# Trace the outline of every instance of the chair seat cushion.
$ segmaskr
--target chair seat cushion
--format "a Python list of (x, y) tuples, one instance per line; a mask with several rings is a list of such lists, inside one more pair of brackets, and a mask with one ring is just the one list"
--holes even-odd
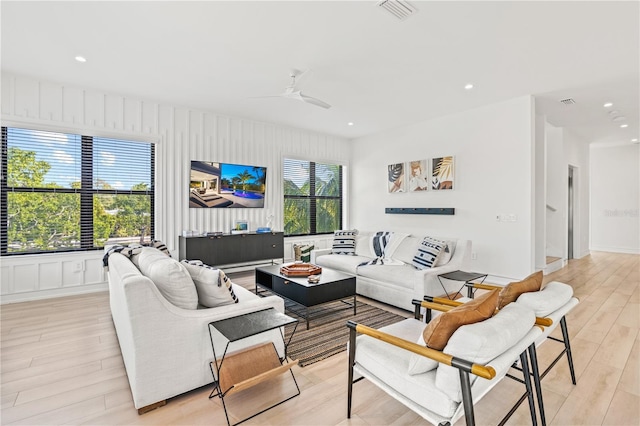
[(537, 317), (546, 317), (567, 303), (573, 297), (573, 288), (569, 285), (556, 281), (548, 283), (543, 289), (539, 291), (523, 293), (518, 297), (517, 302), (526, 306), (533, 310)]
[[(375, 376), (381, 381), (418, 405), (425, 407), (437, 414), (448, 418), (452, 416), (459, 404), (449, 398), (435, 386), (436, 369), (423, 374), (411, 375), (407, 373), (412, 352), (397, 347), (365, 335), (360, 335), (356, 341), (356, 363)], [(379, 330), (412, 342), (416, 342), (424, 327), (424, 323), (414, 319), (409, 319), (381, 328)]]

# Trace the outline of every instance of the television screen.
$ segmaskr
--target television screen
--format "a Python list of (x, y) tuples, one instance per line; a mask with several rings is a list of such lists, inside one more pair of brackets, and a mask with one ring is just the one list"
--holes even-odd
[(266, 180), (266, 167), (199, 161), (191, 161), (189, 193), (189, 206), (193, 208), (264, 208), (264, 203)]

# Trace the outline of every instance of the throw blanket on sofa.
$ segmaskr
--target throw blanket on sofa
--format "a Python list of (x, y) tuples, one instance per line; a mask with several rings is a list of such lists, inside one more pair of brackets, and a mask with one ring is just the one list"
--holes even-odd
[(142, 245), (134, 243), (131, 244), (127, 247), (120, 245), (114, 245), (109, 248), (106, 252), (102, 259), (103, 263), (103, 266), (107, 271), (108, 267), (108, 259), (111, 254), (116, 253), (120, 253), (129, 258), (130, 259), (133, 255), (141, 253), (142, 248), (146, 246), (156, 248), (161, 251), (169, 257), (172, 257), (166, 245), (162, 241), (154, 240), (147, 245)]
[(393, 232), (377, 232), (371, 239), (371, 247), (376, 256), (376, 258), (370, 261), (361, 263), (358, 266), (381, 264), (380, 265), (384, 264), (385, 249), (386, 249), (393, 234)]

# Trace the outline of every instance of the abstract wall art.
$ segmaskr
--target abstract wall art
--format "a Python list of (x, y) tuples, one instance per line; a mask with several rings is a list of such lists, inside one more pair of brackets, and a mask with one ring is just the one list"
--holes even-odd
[(388, 165), (388, 177), (387, 184), (389, 193), (405, 192), (405, 169), (403, 163), (397, 163)]
[(447, 157), (432, 158), (431, 188), (434, 190), (452, 190), (454, 187), (454, 156), (445, 156)]

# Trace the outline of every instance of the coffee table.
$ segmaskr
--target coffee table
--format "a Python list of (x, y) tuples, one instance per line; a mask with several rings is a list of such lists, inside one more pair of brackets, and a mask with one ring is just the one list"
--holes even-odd
[[(356, 276), (323, 267), (320, 281), (316, 283), (309, 283), (307, 277), (288, 277), (281, 274), (280, 269), (282, 265), (272, 265), (263, 267), (257, 267), (255, 271), (255, 290), (258, 295), (258, 287), (269, 291), (278, 295), (303, 307), (305, 312), (292, 311), (306, 320), (306, 328), (309, 329), (309, 308), (331, 302), (342, 301), (353, 307), (354, 315), (356, 315)], [(350, 303), (344, 299), (352, 299)]]

